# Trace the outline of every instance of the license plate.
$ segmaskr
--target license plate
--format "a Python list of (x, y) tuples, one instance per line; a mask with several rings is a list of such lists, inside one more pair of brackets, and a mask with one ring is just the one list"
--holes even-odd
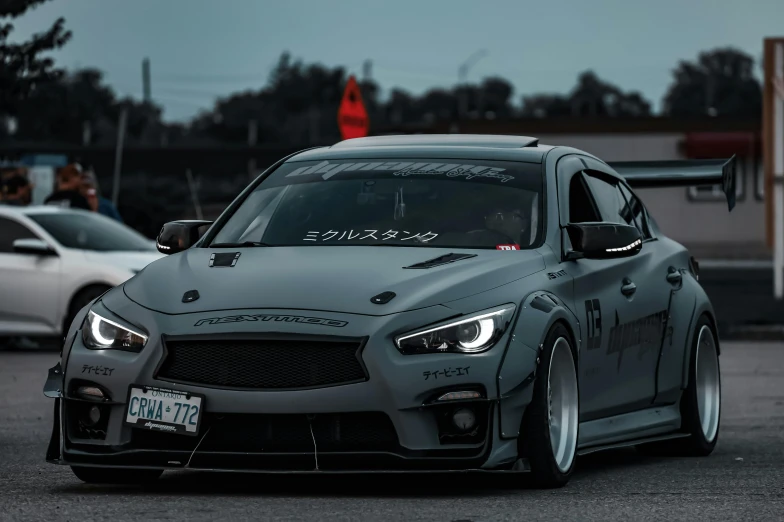
[(148, 386), (139, 386), (131, 385), (129, 391), (125, 420), (125, 424), (133, 427), (175, 434), (180, 434), (193, 436), (198, 435), (201, 422), (201, 417), (203, 408), (204, 396), (176, 390), (165, 389)]

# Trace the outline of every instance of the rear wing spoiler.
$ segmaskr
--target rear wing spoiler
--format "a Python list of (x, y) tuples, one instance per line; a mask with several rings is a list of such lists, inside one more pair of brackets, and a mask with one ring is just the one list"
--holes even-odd
[(734, 155), (730, 159), (646, 161), (618, 162), (611, 162), (607, 164), (620, 175), (625, 178), (629, 185), (636, 188), (654, 188), (684, 186), (713, 185), (720, 185), (727, 199), (728, 207), (730, 211), (734, 208), (736, 200), (736, 159)]

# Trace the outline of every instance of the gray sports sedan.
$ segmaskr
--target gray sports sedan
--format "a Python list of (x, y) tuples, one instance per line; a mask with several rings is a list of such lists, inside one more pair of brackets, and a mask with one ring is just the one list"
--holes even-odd
[(296, 153), (270, 167), (238, 196), (216, 221), (167, 222), (157, 239), (158, 249), (167, 254), (124, 283), (93, 300), (79, 312), (66, 334), (60, 362), (50, 370), (44, 393), (55, 399), (53, 431), (46, 460), (70, 466), (80, 480), (102, 484), (154, 481), (167, 468), (277, 473), (479, 471), (529, 475), (540, 488), (566, 485), (581, 454), (630, 445), (655, 453), (708, 456), (717, 444), (720, 416), (719, 345), (713, 308), (698, 281), (698, 264), (683, 246), (664, 236), (634, 191), (636, 187), (720, 184), (732, 210), (736, 186), (734, 160), (609, 163), (577, 149), (544, 145), (524, 136), (423, 135), (361, 138)]

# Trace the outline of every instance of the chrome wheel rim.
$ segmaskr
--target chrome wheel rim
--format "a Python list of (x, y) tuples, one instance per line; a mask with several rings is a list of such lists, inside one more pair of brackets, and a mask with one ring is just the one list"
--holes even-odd
[(696, 388), (698, 414), (702, 432), (707, 442), (711, 443), (717, 437), (720, 412), (720, 382), (718, 358), (714, 336), (710, 328), (704, 324), (699, 332), (695, 362)]
[(569, 343), (564, 337), (556, 339), (549, 362), (549, 373), (547, 390), (548, 396), (548, 420), (551, 448), (556, 465), (561, 472), (566, 472), (571, 466), (574, 459), (577, 441), (579, 400), (575, 365)]

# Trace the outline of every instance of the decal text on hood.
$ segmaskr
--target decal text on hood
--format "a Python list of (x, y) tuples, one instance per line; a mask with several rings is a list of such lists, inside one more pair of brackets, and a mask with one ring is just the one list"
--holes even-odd
[(206, 324), (215, 324), (232, 323), (248, 321), (273, 321), (294, 322), (308, 324), (316, 324), (325, 326), (340, 327), (346, 326), (349, 322), (320, 318), (283, 315), (255, 314), (253, 315), (235, 315), (216, 318), (202, 319), (196, 322), (194, 326), (200, 326)]

